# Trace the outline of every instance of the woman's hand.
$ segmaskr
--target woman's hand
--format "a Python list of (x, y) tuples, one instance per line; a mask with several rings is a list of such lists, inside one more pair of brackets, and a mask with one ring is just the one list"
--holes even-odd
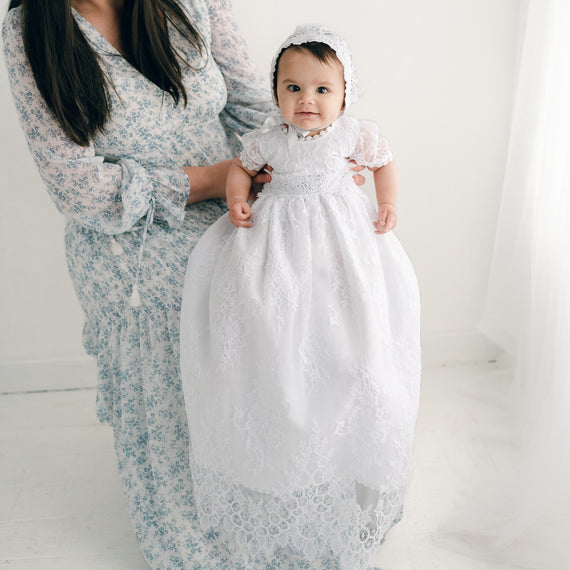
[(365, 167), (357, 164), (354, 160), (349, 160), (349, 164), (351, 164), (350, 169), (351, 170), (357, 174), (353, 175), (353, 179), (354, 181), (357, 186), (362, 186), (365, 182), (366, 180), (364, 176), (358, 173), (362, 171)]
[(271, 181), (271, 177), (270, 173), (273, 169), (271, 166), (265, 165), (263, 169), (252, 179), (252, 186), (249, 195), (249, 200), (256, 201), (258, 193), (262, 191), (263, 185)]
[(257, 184), (262, 185), (271, 181), (271, 176), (269, 172), (274, 169), (270, 166), (266, 165), (257, 175), (253, 177), (252, 182), (253, 184)]
[(390, 203), (383, 203), (378, 205), (378, 217), (377, 221), (373, 222), (376, 234), (381, 234), (389, 232), (396, 226), (397, 222), (396, 207)]

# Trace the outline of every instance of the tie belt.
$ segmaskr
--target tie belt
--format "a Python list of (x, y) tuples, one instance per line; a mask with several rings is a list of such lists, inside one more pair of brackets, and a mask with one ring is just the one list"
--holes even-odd
[[(142, 268), (142, 263), (147, 235), (150, 225), (154, 222), (155, 202), (154, 196), (149, 201), (149, 205), (143, 230), (138, 255), (136, 270), (129, 301), (129, 305), (132, 307), (139, 307), (143, 305), (139, 290)], [(113, 235), (109, 235), (111, 251), (115, 255), (122, 255), (124, 252), (123, 248)]]

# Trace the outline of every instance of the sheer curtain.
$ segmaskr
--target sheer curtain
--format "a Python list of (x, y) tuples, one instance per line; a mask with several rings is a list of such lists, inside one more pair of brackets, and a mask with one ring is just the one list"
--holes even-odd
[(505, 409), (516, 410), (518, 422), (511, 426), (514, 447), (517, 451), (510, 466), (505, 466), (499, 478), (488, 482), (482, 494), (492, 498), (492, 504), (484, 501), (486, 512), (471, 513), (472, 532), (456, 532), (454, 539), (459, 538), (482, 554), (514, 567), (556, 570), (570, 569), (570, 189), (570, 0), (529, 0), (522, 4), (520, 56), (507, 164), (485, 311), (481, 325), (482, 330), (505, 349), (512, 363)]

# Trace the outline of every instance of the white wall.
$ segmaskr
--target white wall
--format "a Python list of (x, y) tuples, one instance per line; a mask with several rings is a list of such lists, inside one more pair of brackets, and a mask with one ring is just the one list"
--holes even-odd
[(236, 14), (260, 69), (267, 75), (272, 54), (281, 41), (300, 23), (322, 23), (344, 36), (351, 46), (360, 82), (365, 91), (359, 103), (350, 110), (353, 115), (376, 120), (392, 144), (400, 175), (399, 223), (396, 232), (411, 256), (420, 280), (423, 302), (423, 326), (426, 334), (470, 329), (477, 323), (482, 309), (506, 154), (518, 26), (519, 0), (417, 0), (289, 1), (285, 10), (283, 0), (233, 0)]
[[(0, 214), (1, 240), (0, 267), (1, 280), (0, 285), (0, 361), (31, 359), (53, 359), (84, 356), (80, 338), (82, 314), (77, 302), (67, 273), (63, 244), (63, 219), (57, 212), (44, 189), (21, 132), (9, 90), (3, 57), (0, 57), (0, 107), (1, 111), (0, 146), (0, 182), (2, 205)], [(1, 0), (0, 5), (1, 14), (6, 12), (8, 0)]]
[[(426, 337), (472, 331), (482, 310), (505, 160), (520, 0), (354, 0), (350, 2), (335, 0), (234, 0), (234, 10), (254, 57), (265, 77), (275, 48), (300, 23), (322, 23), (344, 36), (351, 46), (364, 96), (350, 111), (355, 116), (376, 120), (393, 145), (401, 181), (398, 234), (416, 267), (423, 297), (423, 328)], [(0, 164), (2, 247), (0, 261), (1, 336), (0, 363), (14, 360), (79, 358), (84, 354), (80, 344), (82, 318), (65, 267), (63, 247), (63, 222), (43, 189), (18, 126), (3, 65), (0, 70)], [(0, 9), (7, 7), (7, 0), (0, 0)]]

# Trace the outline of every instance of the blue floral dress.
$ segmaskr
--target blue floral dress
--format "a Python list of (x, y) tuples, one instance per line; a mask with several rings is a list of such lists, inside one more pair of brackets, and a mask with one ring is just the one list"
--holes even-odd
[[(99, 375), (97, 403), (98, 418), (113, 427), (116, 451), (128, 510), (138, 539), (149, 566), (155, 570), (227, 568), (308, 568), (286, 551), (279, 551), (272, 560), (246, 558), (224, 537), (214, 532), (204, 536), (197, 522), (188, 457), (189, 439), (179, 372), (179, 309), (188, 255), (200, 236), (225, 210), (224, 202), (212, 200), (185, 207), (191, 189), (181, 167), (209, 165), (236, 155), (239, 151), (239, 135), (261, 124), (272, 106), (233, 19), (228, 0), (184, 0), (183, 5), (208, 46), (207, 58), (201, 60), (174, 28), (169, 31), (173, 45), (182, 51), (195, 70), (185, 69), (183, 78), (190, 98), (187, 107), (179, 105), (131, 66), (85, 19), (75, 12), (75, 20), (100, 57), (111, 82), (112, 116), (104, 133), (96, 136), (89, 147), (77, 146), (67, 138), (47, 108), (37, 88), (22, 45), (21, 8), (10, 10), (3, 23), (5, 57), (15, 103), (32, 153), (49, 192), (58, 209), (66, 216), (66, 247), (69, 270), (86, 317), (84, 343), (88, 353), (97, 359)], [(338, 568), (336, 559), (324, 557), (318, 564), (324, 568)]]

